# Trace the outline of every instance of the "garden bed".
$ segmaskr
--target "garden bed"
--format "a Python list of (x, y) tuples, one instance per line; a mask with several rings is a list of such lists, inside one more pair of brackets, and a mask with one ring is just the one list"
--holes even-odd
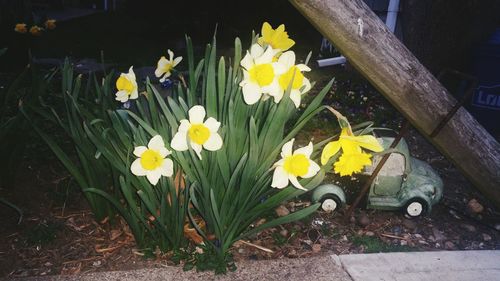
[[(268, 229), (242, 242), (238, 242), (232, 247), (231, 252), (236, 262), (246, 259), (276, 259), (284, 257), (297, 258), (315, 255), (399, 251), (465, 250), (480, 249), (500, 249), (500, 213), (482, 197), (460, 173), (415, 130), (411, 130), (406, 138), (413, 156), (427, 162), (437, 170), (444, 182), (444, 198), (433, 210), (430, 216), (416, 219), (407, 219), (402, 213), (357, 209), (352, 217), (346, 220), (343, 216), (344, 210), (330, 214), (320, 211), (300, 221)], [(96, 222), (77, 188), (55, 158), (39, 157), (27, 160), (21, 168), (15, 188), (1, 190), (6, 199), (25, 210), (23, 221), (18, 226), (16, 213), (8, 209), (1, 211), (0, 218), (3, 226), (0, 231), (0, 276), (16, 277), (61, 274), (79, 274), (87, 272), (154, 267), (174, 264), (183, 253), (153, 251), (153, 255), (146, 256), (146, 252), (136, 247), (132, 235), (123, 222)], [(318, 72), (319, 84), (333, 70), (339, 79), (326, 102), (345, 112), (348, 108), (354, 116), (367, 115), (360, 118), (377, 120), (376, 124), (397, 129), (402, 119), (386, 101), (357, 76), (343, 70), (329, 68)], [(325, 116), (320, 116), (311, 122), (312, 126), (297, 139), (303, 143), (312, 137), (318, 141), (331, 134), (333, 120)], [(279, 207), (269, 218), (276, 217), (309, 205), (310, 196), (306, 194)], [(31, 148), (29, 152), (47, 154), (38, 145)], [(263, 224), (264, 219), (254, 223)]]

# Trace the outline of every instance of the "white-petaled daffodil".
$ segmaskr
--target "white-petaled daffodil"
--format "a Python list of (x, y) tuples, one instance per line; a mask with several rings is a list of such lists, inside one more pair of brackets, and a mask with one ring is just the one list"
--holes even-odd
[(206, 114), (205, 110), (201, 105), (196, 105), (191, 108), (188, 113), (189, 117), (189, 120), (185, 119), (181, 120), (178, 131), (174, 136), (171, 143), (171, 147), (177, 151), (184, 151), (188, 150), (188, 144), (194, 150), (199, 158), (202, 159), (201, 152), (203, 147), (204, 148), (210, 151), (215, 151), (221, 149), (223, 142), (221, 137), (217, 132), (221, 124), (215, 118), (209, 117), (204, 121)]
[(273, 61), (273, 57), (277, 54), (278, 51), (269, 46), (265, 49), (258, 44), (254, 44), (242, 60), (240, 64), (244, 68), (243, 71), (244, 77), (240, 84), (245, 102), (250, 105), (257, 103), (263, 95), (268, 95), (274, 97), (274, 100), (277, 104), (281, 98), (278, 77), (287, 70), (279, 62)]
[(174, 58), (174, 54), (169, 48), (167, 52), (168, 52), (169, 57), (168, 61), (164, 56), (161, 57), (157, 63), (157, 67), (155, 71), (155, 77), (160, 78), (160, 82), (164, 82), (166, 78), (170, 77), (171, 73), (175, 66), (176, 66), (182, 61), (182, 57), (178, 57)]
[(173, 175), (173, 161), (166, 157), (172, 153), (166, 148), (162, 138), (160, 135), (156, 135), (149, 141), (148, 146), (136, 146), (133, 152), (135, 156), (139, 157), (131, 164), (131, 171), (134, 175), (141, 176), (146, 176), (148, 180), (152, 185), (156, 185), (162, 175), (163, 176), (169, 177)]
[(307, 92), (311, 89), (311, 84), (309, 80), (301, 73), (304, 71), (310, 71), (311, 69), (304, 64), (295, 65), (295, 53), (292, 51), (287, 51), (279, 57), (278, 61), (281, 65), (285, 66), (286, 72), (279, 77), (280, 95), (283, 96), (283, 95), (291, 84), (290, 98), (298, 109), (299, 105), (300, 107), (301, 96)]
[(116, 94), (116, 100), (124, 103), (131, 99), (138, 99), (138, 88), (135, 74), (133, 70), (133, 66), (130, 68), (128, 73), (121, 73), (119, 77), (116, 82), (116, 86), (118, 91)]
[(283, 145), (281, 155), (282, 158), (274, 164), (275, 169), (274, 172), (271, 186), (280, 189), (287, 187), (290, 181), (297, 189), (307, 190), (298, 182), (298, 177), (305, 178), (310, 178), (316, 175), (320, 169), (319, 165), (309, 158), (313, 151), (313, 146), (312, 141), (306, 146), (293, 151), (292, 152), (294, 139), (293, 139)]

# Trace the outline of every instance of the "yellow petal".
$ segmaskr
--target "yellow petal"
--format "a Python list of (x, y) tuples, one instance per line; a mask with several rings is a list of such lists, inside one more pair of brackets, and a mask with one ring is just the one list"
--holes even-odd
[(271, 26), (268, 22), (264, 22), (261, 30), (262, 36), (263, 37), (270, 37), (274, 31)]
[(383, 148), (374, 136), (368, 135), (364, 135), (360, 136), (341, 136), (342, 139), (346, 141), (350, 142), (358, 146), (372, 151), (377, 152), (383, 151)]
[(324, 148), (322, 152), (321, 159), (321, 164), (324, 165), (328, 162), (328, 160), (340, 150), (341, 146), (341, 145), (340, 141), (334, 141), (329, 143), (324, 147)]

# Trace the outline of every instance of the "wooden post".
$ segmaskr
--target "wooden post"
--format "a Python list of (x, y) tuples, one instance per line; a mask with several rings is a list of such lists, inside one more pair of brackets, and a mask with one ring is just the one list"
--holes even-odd
[(469, 180), (489, 199), (500, 208), (500, 145), (464, 108), (460, 108), (433, 139), (429, 136), (440, 122), (447, 116), (457, 102), (440, 83), (388, 29), (385, 25), (369, 8), (362, 0), (289, 0), (326, 38), (331, 41), (356, 69), (361, 73), (425, 136), (452, 162), (456, 165)]

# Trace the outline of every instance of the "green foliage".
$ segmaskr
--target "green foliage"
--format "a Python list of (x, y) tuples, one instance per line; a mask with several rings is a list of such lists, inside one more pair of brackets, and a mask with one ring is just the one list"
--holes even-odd
[(367, 253), (395, 252), (406, 252), (415, 250), (413, 247), (397, 245), (392, 244), (388, 244), (376, 237), (364, 236), (357, 235), (352, 238), (353, 245), (360, 247), (364, 247), (364, 252)]

